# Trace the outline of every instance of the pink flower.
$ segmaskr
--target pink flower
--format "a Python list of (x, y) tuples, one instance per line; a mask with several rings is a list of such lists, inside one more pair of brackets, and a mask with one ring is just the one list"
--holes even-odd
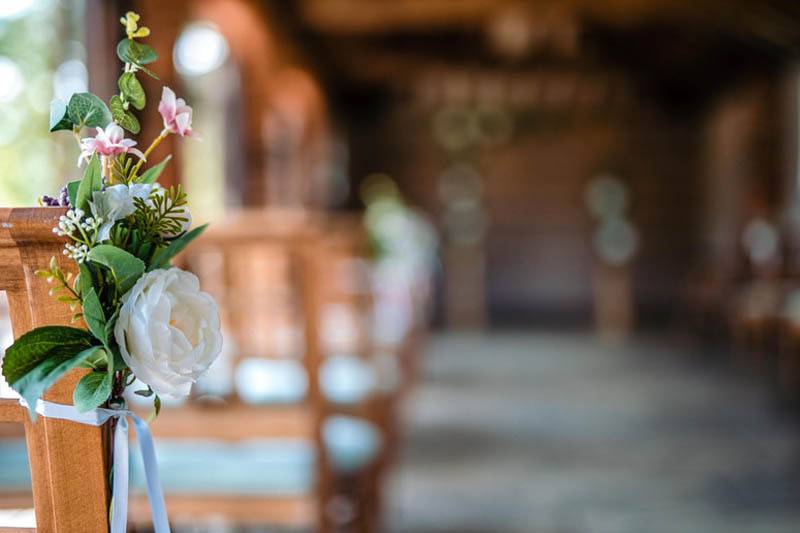
[(163, 119), (165, 130), (183, 137), (192, 136), (192, 131), (191, 127), (193, 110), (185, 102), (182, 98), (177, 98), (174, 92), (169, 88), (165, 86), (162, 92), (162, 97), (158, 107), (158, 110)]
[(85, 138), (81, 140), (81, 154), (78, 160), (78, 166), (81, 166), (83, 161), (88, 161), (93, 154), (97, 154), (107, 156), (113, 156), (130, 152), (144, 160), (144, 154), (139, 150), (132, 147), (138, 143), (131, 139), (125, 139), (123, 128), (112, 122), (105, 129), (97, 127), (97, 133), (95, 137)]

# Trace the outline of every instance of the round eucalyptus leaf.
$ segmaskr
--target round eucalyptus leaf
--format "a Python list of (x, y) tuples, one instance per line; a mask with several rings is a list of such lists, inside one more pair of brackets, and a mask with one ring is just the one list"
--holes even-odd
[(81, 126), (94, 127), (105, 127), (111, 122), (112, 118), (111, 114), (107, 106), (100, 98), (93, 94), (89, 93), (74, 93), (71, 98), (68, 105), (68, 111), (69, 117), (73, 124)]
[(137, 109), (140, 110), (144, 108), (146, 100), (144, 90), (141, 84), (137, 79), (135, 74), (131, 72), (126, 72), (118, 79), (118, 85), (120, 90), (128, 101)]

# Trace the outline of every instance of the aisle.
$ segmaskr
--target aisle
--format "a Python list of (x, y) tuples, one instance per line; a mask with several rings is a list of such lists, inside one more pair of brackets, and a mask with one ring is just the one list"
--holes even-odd
[(489, 336), (447, 335), (432, 339), (422, 381), (408, 402), (405, 450), (389, 489), (391, 533), (693, 533), (779, 533), (800, 531), (800, 438), (794, 423), (776, 411), (759, 385), (721, 370), (687, 347), (647, 338), (618, 349), (602, 348), (588, 335), (540, 334), (497, 334)]

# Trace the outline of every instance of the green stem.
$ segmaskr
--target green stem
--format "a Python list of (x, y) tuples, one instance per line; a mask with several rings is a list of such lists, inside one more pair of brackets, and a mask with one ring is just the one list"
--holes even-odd
[(166, 138), (169, 133), (167, 129), (161, 131), (158, 137), (156, 137), (144, 153), (144, 159), (140, 159), (134, 167), (131, 173), (131, 176), (136, 177), (140, 168), (143, 163), (154, 149)]

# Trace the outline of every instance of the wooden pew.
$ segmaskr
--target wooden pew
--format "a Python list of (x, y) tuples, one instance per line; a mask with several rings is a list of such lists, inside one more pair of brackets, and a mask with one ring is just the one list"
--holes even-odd
[[(270, 349), (270, 339), (288, 327), (302, 332), (301, 362), (309, 389), (300, 401), (257, 404), (233, 390), (214, 400), (197, 395), (182, 407), (166, 407), (152, 427), (158, 442), (209, 439), (235, 444), (252, 439), (293, 439), (312, 443), (316, 462), (313, 488), (299, 495), (257, 494), (248, 495), (171, 490), (166, 472), (165, 489), (171, 517), (178, 522), (184, 517), (197, 521), (219, 517), (234, 523), (271, 524), (313, 527), (320, 531), (376, 531), (378, 518), (380, 478), (385, 461), (378, 457), (361, 468), (344, 472), (338, 469), (325, 434), (332, 417), (354, 417), (371, 423), (385, 440), (387, 421), (386, 406), (371, 395), (347, 406), (329, 399), (319, 378), (331, 348), (326, 340), (326, 314), (330, 309), (355, 308), (364, 320), (353, 350), (366, 359), (372, 354), (367, 326), (372, 303), (369, 282), (358, 273), (358, 265), (364, 264), (366, 242), (357, 218), (314, 215), (298, 211), (259, 211), (240, 213), (212, 227), (181, 260), (200, 277), (203, 288), (215, 296), (220, 306), (226, 338), (237, 346), (231, 360), (233, 368), (261, 359), (282, 358)], [(133, 502), (133, 514), (146, 524), (148, 518), (145, 499)]]
[[(15, 495), (0, 494), (0, 502), (15, 506), (32, 503), (35, 510), (37, 531), (44, 533), (108, 532), (108, 433), (105, 429), (40, 417), (33, 423), (15, 399), (0, 398), (0, 422), (23, 425), (31, 473), (32, 497), (22, 491)], [(51, 232), (64, 208), (32, 208), (28, 209), (0, 209), (0, 289), (7, 293), (9, 312), (15, 338), (38, 326), (70, 323), (71, 313), (67, 306), (58, 302), (48, 294), (49, 286), (45, 280), (34, 275), (35, 271), (46, 267), (54, 255), (64, 270), (75, 272), (74, 261), (64, 259), (62, 253), (63, 241)], [(81, 371), (74, 371), (54, 386), (45, 396), (48, 401), (71, 404), (73, 387), (81, 376)], [(0, 531), (21, 531), (17, 529), (4, 529), (0, 526)]]

